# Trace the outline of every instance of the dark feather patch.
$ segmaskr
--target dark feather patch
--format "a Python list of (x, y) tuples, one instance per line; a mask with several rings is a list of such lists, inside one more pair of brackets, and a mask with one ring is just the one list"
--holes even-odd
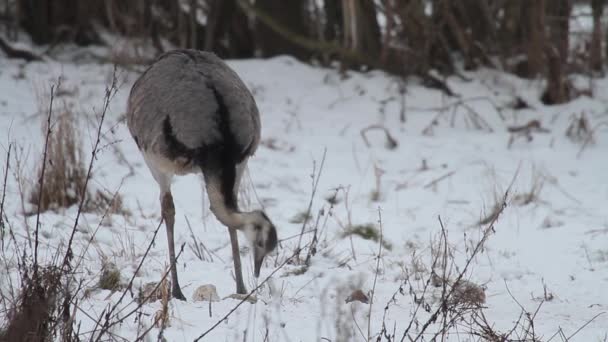
[(278, 243), (278, 239), (276, 229), (273, 224), (270, 229), (266, 245), (266, 250), (269, 252), (275, 249)]
[(140, 149), (141, 151), (141, 145), (140, 147), (139, 141), (137, 136), (133, 136), (133, 138), (139, 150)]
[[(220, 133), (221, 139), (215, 143), (201, 146), (194, 149), (189, 148), (178, 140), (171, 124), (170, 117), (167, 115), (163, 122), (163, 133), (167, 146), (167, 157), (173, 160), (177, 158), (184, 158), (188, 161), (193, 161), (200, 166), (204, 174), (206, 182), (219, 182), (221, 193), (227, 207), (233, 209), (237, 210), (237, 198), (234, 192), (234, 187), (236, 179), (236, 165), (244, 160), (250, 153), (250, 147), (245, 148), (244, 151), (239, 147), (230, 126), (230, 115), (228, 107), (222, 95), (210, 82), (207, 86), (213, 93), (217, 104), (217, 110), (215, 116)], [(182, 52), (191, 57), (189, 53)]]
[(184, 158), (191, 160), (196, 155), (196, 151), (187, 147), (183, 143), (179, 141), (175, 135), (170, 121), (170, 117), (167, 115), (163, 122), (163, 133), (167, 146), (167, 152), (169, 159), (174, 160), (179, 157)]

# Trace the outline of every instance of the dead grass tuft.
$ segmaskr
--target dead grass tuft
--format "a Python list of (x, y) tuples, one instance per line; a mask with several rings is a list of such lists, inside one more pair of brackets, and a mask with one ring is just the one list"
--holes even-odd
[(376, 226), (372, 224), (361, 224), (359, 225), (355, 225), (349, 228), (343, 233), (342, 237), (347, 237), (355, 235), (360, 237), (366, 240), (369, 240), (377, 242), (382, 242), (384, 249), (391, 250), (393, 245), (383, 239), (381, 241), (380, 237), (380, 233)]
[(458, 305), (468, 307), (481, 307), (486, 301), (486, 296), (484, 288), (481, 286), (472, 282), (466, 280), (462, 280), (454, 285), (454, 289), (452, 295), (449, 300), (449, 306), (456, 306)]
[(170, 284), (168, 280), (164, 279), (161, 283), (161, 285), (159, 289), (161, 293), (161, 308), (155, 313), (154, 318), (154, 326), (158, 328), (163, 330), (168, 327), (170, 327), (170, 318), (168, 304), (171, 297), (170, 288)]
[(120, 271), (116, 266), (116, 265), (110, 262), (107, 262), (102, 265), (102, 272), (99, 281), (99, 288), (107, 290), (114, 291), (121, 289), (121, 275)]
[(513, 196), (512, 203), (519, 206), (525, 206), (532, 203), (540, 201), (540, 195), (544, 186), (545, 181), (547, 177), (540, 171), (533, 167), (530, 183), (529, 190), (517, 194)]
[(573, 115), (565, 133), (568, 138), (572, 141), (576, 143), (582, 143), (589, 139), (590, 139), (590, 142), (593, 142), (592, 130), (591, 124), (588, 119), (584, 112), (581, 112), (580, 115)]
[[(37, 183), (30, 193), (29, 202), (35, 206), (41, 211), (54, 210), (71, 206), (78, 203), (84, 187), (86, 176), (86, 171), (80, 139), (73, 114), (68, 110), (63, 110), (54, 126), (48, 143), (47, 167), (44, 176), (44, 188), (40, 190), (40, 182)], [(38, 172), (38, 180), (42, 176), (42, 165)], [(47, 131), (46, 123), (43, 127), (43, 132)]]
[[(29, 194), (28, 202), (35, 207), (34, 212), (40, 211), (57, 210), (79, 204), (82, 196), (86, 196), (82, 211), (87, 212), (96, 212), (129, 216), (130, 212), (124, 208), (122, 196), (118, 194), (108, 195), (104, 190), (96, 190), (93, 195), (84, 190), (87, 173), (78, 125), (75, 115), (65, 105), (55, 124), (51, 126), (51, 132), (47, 148), (47, 163), (44, 175), (44, 186), (40, 194), (40, 181), (36, 184)], [(42, 166), (38, 168), (37, 180), (41, 180)], [(43, 127), (43, 132), (47, 132), (46, 121)]]
[(7, 325), (0, 334), (0, 341), (4, 342), (15, 341), (52, 341), (54, 338), (55, 329), (53, 325), (56, 320), (56, 312), (60, 304), (59, 293), (61, 286), (60, 280), (62, 275), (62, 271), (56, 267), (41, 268), (38, 272), (29, 273), (26, 267), (22, 273), (22, 282), (19, 296), (17, 301), (9, 311), (6, 318)]

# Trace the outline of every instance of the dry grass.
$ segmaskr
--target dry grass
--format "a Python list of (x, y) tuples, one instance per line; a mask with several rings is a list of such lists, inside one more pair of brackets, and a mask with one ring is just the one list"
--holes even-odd
[[(116, 72), (112, 84), (106, 88), (103, 110), (96, 129), (97, 133), (88, 167), (85, 166), (75, 119), (70, 111), (65, 108), (57, 117), (53, 109), (53, 102), (57, 83), (51, 86), (48, 110), (43, 128), (44, 146), (38, 173), (38, 182), (27, 196), (21, 191), (22, 197), (28, 199), (35, 209), (36, 221), (33, 246), (28, 233), (29, 244), (23, 244), (23, 249), (11, 229), (11, 240), (15, 247), (14, 251), (21, 280), (20, 284), (10, 284), (8, 291), (12, 296), (8, 298), (0, 291), (0, 305), (6, 309), (0, 312), (0, 321), (5, 325), (0, 328), (0, 342), (17, 341), (79, 341), (83, 338), (74, 317), (79, 300), (86, 298), (86, 293), (83, 289), (82, 269), (79, 262), (73, 263), (74, 254), (73, 245), (78, 223), (87, 202), (84, 196), (92, 174), (93, 165), (99, 150), (99, 144), (103, 122), (110, 100), (116, 92)], [(39, 228), (44, 225), (40, 218), (40, 211), (70, 206), (77, 205), (77, 213), (68, 240), (50, 256), (50, 260), (39, 259)], [(116, 208), (120, 205), (114, 195), (109, 202)], [(8, 265), (7, 255), (2, 253), (4, 265)], [(18, 162), (17, 173), (22, 172)], [(90, 335), (95, 333), (95, 331), (85, 333)], [(2, 198), (6, 194), (4, 188)], [(6, 226), (11, 227), (10, 221)]]
[(161, 294), (161, 308), (155, 313), (154, 318), (154, 326), (162, 330), (170, 326), (170, 318), (168, 305), (171, 297), (170, 286), (168, 279), (164, 279), (161, 284), (160, 290)]
[(355, 225), (350, 227), (343, 233), (342, 237), (358, 236), (362, 238), (362, 239), (374, 241), (382, 244), (383, 247), (388, 250), (392, 250), (392, 244), (389, 242), (381, 238), (381, 234), (379, 229), (373, 224), (361, 224), (359, 225)]
[(57, 323), (60, 309), (61, 300), (61, 278), (63, 274), (59, 268), (51, 266), (45, 268), (41, 268), (39, 272), (31, 272), (31, 268), (25, 267), (21, 269), (21, 284), (19, 297), (10, 309), (6, 317), (7, 325), (0, 333), (0, 342), (21, 341), (53, 341), (56, 330), (54, 327)]
[(99, 288), (108, 290), (113, 291), (118, 291), (121, 287), (121, 273), (119, 269), (118, 269), (116, 265), (110, 262), (104, 262), (102, 266), (102, 272), (100, 276), (99, 282), (98, 284)]
[(575, 115), (571, 116), (569, 124), (565, 133), (568, 138), (573, 142), (578, 143), (584, 143), (588, 138), (592, 144), (593, 140), (592, 129), (591, 123), (583, 111), (580, 115)]
[[(51, 135), (48, 144), (46, 171), (44, 175), (44, 185), (41, 190), (39, 181), (32, 189), (29, 196), (29, 202), (35, 206), (41, 211), (54, 210), (66, 208), (78, 203), (83, 192), (86, 176), (86, 171), (81, 144), (81, 138), (76, 127), (74, 115), (68, 110), (64, 110), (58, 117), (57, 121), (51, 128)], [(37, 177), (39, 180), (43, 169), (40, 165)], [(46, 123), (43, 127), (43, 132), (47, 131)]]
[[(57, 117), (56, 122), (51, 125), (51, 131), (47, 147), (47, 157), (42, 194), (40, 188), (40, 182), (35, 183), (28, 196), (28, 202), (34, 206), (34, 212), (52, 210), (56, 211), (80, 203), (82, 196), (86, 196), (84, 201), (83, 212), (102, 212), (106, 211), (111, 214), (130, 215), (129, 211), (124, 208), (122, 198), (119, 194), (109, 195), (104, 190), (96, 190), (92, 195), (85, 187), (87, 172), (78, 121), (75, 115), (66, 105)], [(38, 168), (37, 178), (39, 181), (42, 173), (42, 164)], [(45, 133), (48, 128), (46, 122), (42, 127)]]

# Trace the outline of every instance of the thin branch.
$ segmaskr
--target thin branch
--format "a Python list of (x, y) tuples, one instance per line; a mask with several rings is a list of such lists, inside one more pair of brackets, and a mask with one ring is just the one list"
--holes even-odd
[(312, 191), (309, 203), (306, 212), (304, 222), (303, 220), (301, 231), (296, 250), (296, 261), (300, 262), (299, 261), (299, 253), (301, 249), (301, 245), (302, 237), (305, 231), (306, 224), (308, 221), (308, 219), (311, 215), (312, 207), (318, 186), (319, 182), (323, 169), (326, 157), (327, 152), (327, 148), (324, 148), (323, 156), (322, 157), (318, 172), (315, 178), (315, 168), (313, 165), (312, 184)]
[(368, 312), (367, 337), (367, 341), (371, 341), (371, 317), (373, 304), (379, 270), (382, 253), (383, 239), (383, 228), (381, 210), (382, 209), (378, 208), (378, 219), (380, 234), (379, 239), (379, 243), (377, 259), (372, 290), (371, 289), (369, 308)]
[[(110, 103), (117, 90), (117, 78), (116, 76), (117, 68), (115, 64), (112, 76), (112, 82), (106, 89), (103, 106), (100, 119), (98, 124), (96, 138), (91, 154), (91, 157), (83, 186), (81, 190), (81, 194), (77, 214), (75, 219), (62, 263), (62, 267), (70, 267), (69, 263), (70, 263), (73, 256), (72, 249), (72, 244), (84, 206), (85, 200), (87, 193), (87, 187), (90, 180), (94, 163), (97, 157), (98, 148), (101, 138), (101, 132), (106, 114)], [(36, 225), (36, 233), (38, 229)]]
[(2, 251), (4, 251), (4, 230), (5, 226), (4, 219), (4, 208), (6, 193), (7, 180), (9, 171), (10, 163), (10, 159), (12, 144), (9, 144), (8, 148), (4, 179), (3, 183), (2, 198), (0, 202), (0, 240), (2, 244)]
[[(49, 108), (47, 116), (47, 128), (46, 132), (43, 156), (42, 165), (39, 182), (39, 191), (37, 203), (37, 211), (35, 229), (35, 236), (34, 259), (34, 279), (37, 275), (38, 267), (38, 255), (39, 233), (41, 206), (43, 191), (46, 166), (47, 156), (49, 141), (51, 133), (51, 121), (54, 97), (55, 85), (53, 84), (50, 89), (50, 101)], [(60, 79), (58, 83), (59, 86)]]

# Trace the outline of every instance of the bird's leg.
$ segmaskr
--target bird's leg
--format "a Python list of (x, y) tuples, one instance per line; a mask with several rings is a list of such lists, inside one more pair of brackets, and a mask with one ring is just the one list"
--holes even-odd
[(172, 296), (177, 299), (187, 300), (181, 291), (178, 281), (176, 259), (175, 253), (174, 238), (175, 209), (172, 196), (170, 192), (166, 192), (161, 198), (161, 202), (162, 216), (165, 222), (166, 228), (170, 260), (172, 291)]
[[(237, 232), (235, 228), (229, 228), (229, 232), (231, 241), (233, 256), (235, 270), (235, 274), (237, 289), (237, 294), (246, 294), (247, 292), (246, 288), (243, 282), (242, 271), (239, 248)], [(241, 163), (236, 165), (235, 180), (233, 189), (234, 199), (238, 205), (238, 193), (240, 186), (242, 175), (244, 170), (246, 166), (246, 160)]]
[(236, 286), (236, 290), (237, 294), (246, 294), (247, 292), (246, 288), (243, 281), (241, 264), (239, 247), (237, 234), (236, 229), (232, 228), (228, 228), (230, 237), (233, 257), (234, 266), (235, 270)]

